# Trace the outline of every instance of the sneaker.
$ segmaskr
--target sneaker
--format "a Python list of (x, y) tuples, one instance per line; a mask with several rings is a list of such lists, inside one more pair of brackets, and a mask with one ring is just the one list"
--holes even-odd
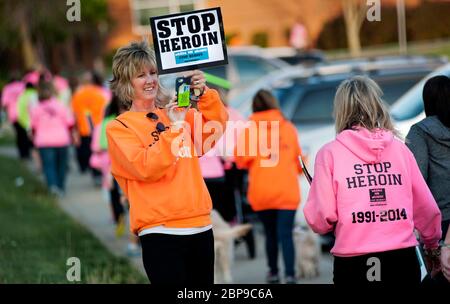
[(140, 255), (141, 253), (139, 246), (133, 243), (128, 243), (126, 252), (129, 257), (136, 257)]
[(297, 284), (297, 281), (295, 277), (293, 276), (287, 276), (285, 279), (285, 284)]
[(120, 217), (119, 215), (117, 226), (116, 224), (115, 234), (117, 238), (118, 238), (122, 237), (125, 233), (126, 228), (125, 225), (125, 220), (123, 215), (121, 215)]
[(49, 190), (50, 194), (55, 197), (59, 199), (63, 198), (64, 194), (60, 189), (55, 186), (51, 186)]
[(280, 279), (278, 275), (279, 274), (275, 274), (269, 273), (266, 278), (266, 283), (269, 284), (278, 284), (280, 283)]

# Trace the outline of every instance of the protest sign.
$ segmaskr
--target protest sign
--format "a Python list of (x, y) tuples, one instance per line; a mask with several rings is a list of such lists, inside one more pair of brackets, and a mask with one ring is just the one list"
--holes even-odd
[(171, 73), (208, 67), (227, 64), (228, 61), (222, 19), (220, 8), (213, 8), (163, 16), (151, 17), (150, 19), (157, 65), (159, 74)]

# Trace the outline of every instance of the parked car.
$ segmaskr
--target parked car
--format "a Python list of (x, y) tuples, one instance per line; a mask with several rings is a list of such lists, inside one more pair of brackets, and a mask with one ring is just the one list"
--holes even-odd
[(422, 94), (424, 85), (429, 78), (439, 75), (444, 75), (450, 77), (450, 64), (446, 64), (436, 70), (425, 77), (407, 92), (392, 105), (390, 112), (396, 124), (396, 126), (404, 137), (407, 135), (411, 126), (421, 120), (425, 117)]
[(268, 56), (272, 58), (278, 58), (292, 65), (296, 65), (301, 64), (307, 66), (311, 66), (326, 61), (323, 51), (316, 49), (312, 49), (304, 50), (299, 52), (295, 48), (291, 47), (273, 47), (269, 48), (265, 48), (261, 50)]
[[(262, 52), (260, 48), (256, 47), (233, 47), (227, 49), (228, 57), (228, 64), (226, 65), (201, 69), (205, 72), (218, 77), (228, 80), (234, 89), (239, 89), (249, 85), (258, 79), (270, 73), (290, 66), (288, 63), (280, 59), (271, 57)], [(174, 74), (160, 75), (160, 81), (162, 82), (163, 86), (170, 90), (174, 90), (175, 86), (175, 78), (181, 74), (179, 73)]]
[(445, 62), (440, 58), (429, 58), (421, 56), (413, 57), (386, 57), (363, 59), (343, 62), (339, 61), (328, 64), (319, 64), (313, 67), (295, 66), (273, 72), (259, 79), (245, 89), (233, 90), (230, 94), (230, 104), (239, 110), (245, 115), (250, 115), (252, 98), (257, 91), (264, 88), (273, 91), (280, 101), (280, 105), (285, 115), (303, 127), (314, 126), (332, 123), (331, 113), (335, 90), (341, 81), (353, 75), (362, 74), (368, 75), (379, 83), (384, 91), (384, 98), (388, 104), (391, 104), (407, 90), (424, 76)]

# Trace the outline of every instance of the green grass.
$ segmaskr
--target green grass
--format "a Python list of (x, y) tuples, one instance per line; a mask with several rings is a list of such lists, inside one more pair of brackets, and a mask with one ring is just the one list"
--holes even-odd
[[(79, 257), (81, 264), (81, 283), (148, 283), (147, 279), (128, 263), (126, 259), (113, 256), (99, 241), (83, 227), (68, 216), (57, 206), (57, 202), (47, 194), (45, 187), (19, 162), (10, 158), (0, 157), (0, 283), (70, 283), (66, 278), (66, 273), (72, 265), (66, 266), (68, 257)], [(17, 177), (22, 177), (25, 183), (17, 188), (15, 181)]]
[(9, 124), (9, 123), (3, 120), (2, 125), (0, 128), (0, 146), (15, 146), (15, 136), (11, 126), (7, 124)]

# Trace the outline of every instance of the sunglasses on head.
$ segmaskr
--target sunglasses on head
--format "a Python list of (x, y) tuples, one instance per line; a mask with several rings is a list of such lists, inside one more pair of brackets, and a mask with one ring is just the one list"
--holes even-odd
[[(150, 112), (146, 114), (146, 117), (153, 121), (157, 121), (159, 118), (160, 117), (156, 114), (152, 112)], [(166, 129), (165, 125), (161, 122), (158, 122), (156, 125), (156, 130), (160, 133), (166, 130)]]

